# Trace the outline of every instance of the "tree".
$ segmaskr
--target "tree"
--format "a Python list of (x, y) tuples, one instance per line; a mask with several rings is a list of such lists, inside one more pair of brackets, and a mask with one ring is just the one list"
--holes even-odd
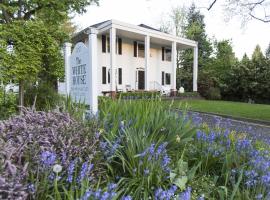
[[(198, 11), (193, 3), (187, 14), (187, 23), (185, 27), (184, 28), (184, 33), (186, 38), (197, 41), (198, 43), (198, 66), (200, 71), (201, 71), (211, 62), (211, 58), (210, 57), (212, 53), (213, 50), (210, 42), (206, 34), (205, 28), (204, 17), (200, 12), (199, 9)], [(182, 82), (187, 90), (191, 90), (192, 82), (193, 57), (193, 51), (190, 49), (184, 51), (182, 55), (181, 64), (183, 67), (180, 71), (178, 75), (182, 78)]]
[(269, 61), (270, 59), (270, 42), (266, 50), (266, 51), (265, 55), (266, 53), (266, 57)]
[(90, 5), (90, 4), (94, 3), (98, 4), (99, 0), (63, 0), (59, 1), (55, 0), (30, 0), (26, 1), (20, 0), (0, 0), (0, 23), (5, 24), (13, 22), (15, 20), (26, 20), (24, 21), (30, 20), (36, 18), (37, 14), (41, 14), (47, 17), (51, 21), (61, 21), (66, 18), (68, 12), (84, 13), (86, 10), (86, 6)]
[[(0, 26), (0, 34), (2, 49), (0, 57), (2, 58), (0, 64), (1, 68), (0, 70), (5, 80), (13, 80), (19, 82), (20, 92), (19, 90), (20, 96), (20, 106), (24, 105), (24, 87), (26, 82), (34, 82), (38, 80), (38, 75), (43, 71), (47, 69), (43, 66), (47, 64), (43, 62), (45, 57), (50, 60), (50, 65), (55, 66), (59, 64), (59, 60), (61, 59), (61, 55), (59, 49), (58, 44), (49, 32), (44, 23), (41, 21), (34, 20), (36, 21), (18, 21), (8, 24)], [(13, 48), (12, 52), (5, 51), (10, 42), (10, 38), (12, 38)], [(60, 69), (57, 66), (56, 69)], [(52, 71), (49, 73), (53, 73)]]
[[(270, 22), (270, 12), (269, 14), (270, 1), (268, 0), (226, 0), (224, 5), (225, 7), (224, 11), (225, 10), (228, 14), (230, 16), (240, 16), (242, 19), (244, 23), (252, 19), (255, 19), (263, 22), (268, 23)], [(218, 0), (213, 0), (207, 10), (211, 10)]]
[[(6, 77), (14, 79), (18, 81), (20, 90), (19, 93), (19, 105), (23, 106), (23, 98), (25, 80), (36, 81), (38, 78), (55, 83), (57, 79), (63, 75), (63, 61), (60, 52), (61, 44), (66, 40), (68, 40), (68, 35), (63, 31), (68, 27), (72, 27), (68, 23), (68, 14), (72, 12), (82, 13), (86, 11), (86, 6), (94, 3), (98, 4), (98, 0), (64, 0), (60, 1), (52, 0), (31, 0), (27, 1), (17, 0), (0, 0), (0, 14), (1, 42), (0, 51), (2, 59), (0, 60), (1, 72)], [(7, 47), (10, 42), (14, 43), (14, 52), (11, 56), (6, 53)]]
[(212, 74), (215, 78), (216, 76), (218, 80), (222, 85), (222, 81), (227, 71), (229, 71), (235, 64), (237, 60), (233, 51), (232, 45), (230, 40), (223, 40), (221, 41), (215, 42), (215, 50), (216, 48), (215, 58), (213, 62), (213, 65), (211, 65)]

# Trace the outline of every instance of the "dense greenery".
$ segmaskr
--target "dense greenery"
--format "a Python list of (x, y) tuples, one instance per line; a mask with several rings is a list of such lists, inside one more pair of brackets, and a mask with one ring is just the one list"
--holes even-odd
[(143, 91), (141, 92), (137, 91), (135, 92), (136, 91), (132, 92), (117, 93), (117, 98), (126, 99), (144, 99), (155, 98), (160, 97), (160, 92)]
[(69, 40), (70, 34), (74, 32), (74, 26), (70, 23), (69, 16), (70, 13), (84, 13), (87, 6), (93, 3), (97, 4), (99, 0), (81, 0), (71, 1), (67, 0), (61, 1), (50, 0), (50, 1), (45, 0), (37, 1), (33, 0), (27, 1), (14, 0), (10, 1), (0, 1), (0, 71), (1, 75), (0, 80), (5, 84), (11, 80), (20, 85), (19, 92), (19, 104), (24, 106), (24, 98), (26, 82), (33, 85), (40, 86), (48, 85), (53, 89), (57, 91), (57, 79), (63, 79), (64, 75), (63, 58), (61, 54), (61, 48), (64, 42)]
[(22, 114), (5, 121), (0, 121), (0, 199), (57, 199), (114, 200), (119, 199), (123, 200), (160, 199), (198, 200), (207, 199), (212, 200), (243, 199), (247, 200), (260, 199), (268, 199), (269, 192), (267, 186), (269, 182), (269, 137), (265, 137), (263, 141), (255, 135), (248, 133), (239, 133), (228, 129), (229, 121), (221, 126), (217, 119), (216, 126), (211, 128), (201, 123), (201, 119), (197, 115), (190, 116), (185, 113), (179, 113), (172, 111), (161, 100), (114, 101), (107, 99), (102, 99), (98, 118), (94, 117), (87, 121), (76, 120), (67, 113), (53, 112), (36, 112), (24, 110)]
[[(178, 29), (177, 35), (180, 35), (198, 42), (199, 58), (198, 63), (199, 71), (198, 88), (201, 95), (208, 99), (220, 99), (250, 102), (265, 103), (269, 103), (270, 84), (270, 55), (269, 57), (270, 48), (267, 49), (265, 55), (257, 45), (251, 58), (248, 58), (245, 54), (242, 60), (237, 59), (233, 50), (231, 40), (223, 40), (219, 41), (209, 38), (206, 33), (204, 20), (204, 16), (193, 3), (187, 11), (182, 8), (176, 8), (172, 10), (172, 22), (174, 29)], [(179, 51), (178, 54), (177, 87), (183, 86), (188, 91), (192, 91), (192, 84), (193, 54), (192, 50)], [(181, 19), (184, 25), (182, 25), (180, 31), (177, 19)], [(167, 30), (171, 30), (172, 28), (167, 28)]]

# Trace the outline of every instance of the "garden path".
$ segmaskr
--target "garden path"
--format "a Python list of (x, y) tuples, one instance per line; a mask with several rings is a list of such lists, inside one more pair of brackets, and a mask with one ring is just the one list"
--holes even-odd
[(223, 128), (225, 128), (239, 132), (244, 132), (248, 133), (255, 139), (261, 139), (270, 143), (270, 126), (262, 124), (255, 123), (247, 121), (243, 121), (215, 115), (212, 114), (189, 111), (189, 115), (191, 115), (193, 120), (194, 121), (198, 123), (200, 121), (203, 123), (207, 123), (209, 127), (214, 127), (218, 125)]

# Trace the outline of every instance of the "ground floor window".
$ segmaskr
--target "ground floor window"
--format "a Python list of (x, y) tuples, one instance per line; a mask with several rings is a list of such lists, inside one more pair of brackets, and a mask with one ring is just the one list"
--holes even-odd
[(106, 84), (106, 67), (102, 67), (102, 84)]
[(166, 73), (166, 85), (170, 85), (171, 83), (171, 74), (170, 73)]
[(122, 85), (122, 68), (118, 68), (118, 84), (121, 85)]
[(161, 82), (163, 86), (165, 83), (164, 79), (165, 81), (165, 73), (166, 72), (162, 71), (162, 78)]

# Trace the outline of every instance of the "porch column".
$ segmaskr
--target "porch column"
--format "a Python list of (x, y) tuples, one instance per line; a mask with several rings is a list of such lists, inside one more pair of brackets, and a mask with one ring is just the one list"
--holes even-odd
[(193, 52), (194, 56), (193, 57), (194, 61), (193, 59), (193, 91), (195, 92), (197, 91), (197, 87), (198, 71), (198, 46), (197, 44), (195, 48), (194, 46)]
[(116, 30), (113, 26), (110, 30), (110, 57), (111, 73), (111, 94), (112, 98), (114, 98), (116, 94), (116, 81), (115, 74), (116, 76), (115, 63), (115, 57), (116, 41)]
[(70, 62), (71, 48), (72, 44), (70, 43), (64, 43), (64, 57), (65, 73), (65, 89), (66, 95), (69, 95), (70, 93), (70, 80), (71, 82), (70, 73)]
[(172, 43), (172, 52), (171, 50), (172, 54), (172, 76), (171, 91), (171, 96), (176, 96), (177, 91), (176, 88), (176, 76), (177, 60), (177, 54), (176, 43), (174, 40)]
[(150, 56), (150, 37), (151, 36), (147, 35), (145, 37), (145, 90), (148, 91), (149, 89), (150, 79), (149, 81), (149, 76), (150, 72), (149, 74), (150, 58), (149, 60)]
[(88, 45), (89, 53), (90, 71), (89, 75), (90, 75), (90, 98), (90, 108), (93, 114), (96, 114), (98, 110), (98, 92), (97, 88), (98, 84), (97, 78), (98, 74), (98, 68), (97, 49), (97, 33), (98, 33), (96, 29), (90, 29), (89, 36), (88, 34), (89, 42), (89, 47)]

